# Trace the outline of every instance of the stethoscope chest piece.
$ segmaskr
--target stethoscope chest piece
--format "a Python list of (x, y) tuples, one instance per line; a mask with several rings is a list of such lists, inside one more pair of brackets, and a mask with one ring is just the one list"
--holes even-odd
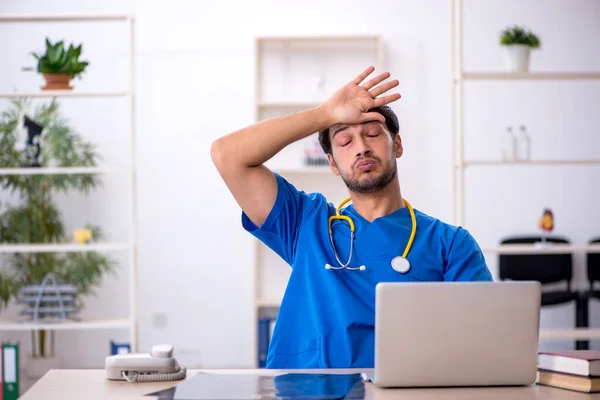
[(401, 256), (396, 256), (398, 257), (393, 258), (391, 264), (392, 268), (396, 271), (403, 274), (408, 272), (410, 269), (410, 262), (405, 258)]

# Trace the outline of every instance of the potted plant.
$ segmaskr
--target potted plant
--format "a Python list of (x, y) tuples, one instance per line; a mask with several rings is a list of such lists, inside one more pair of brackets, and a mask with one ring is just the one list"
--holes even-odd
[(506, 68), (511, 72), (526, 72), (529, 70), (530, 56), (531, 49), (538, 49), (542, 45), (538, 36), (522, 27), (516, 25), (503, 30), (500, 36), (500, 43), (504, 50), (504, 59)]
[[(45, 53), (39, 54), (34, 52), (30, 53), (38, 60), (36, 71), (44, 76), (46, 84), (41, 90), (69, 90), (73, 89), (70, 85), (71, 80), (77, 77), (81, 78), (81, 75), (89, 64), (88, 62), (79, 60), (82, 50), (82, 44), (75, 46), (71, 43), (67, 50), (62, 40), (53, 45), (47, 37), (45, 41), (46, 46)], [(33, 70), (33, 67), (27, 67), (22, 70)]]
[[(92, 144), (85, 141), (60, 113), (59, 104), (55, 98), (50, 102), (31, 108), (29, 99), (18, 99), (11, 102), (9, 108), (0, 113), (0, 168), (83, 167), (95, 166), (99, 157)], [(76, 192), (87, 193), (101, 185), (100, 179), (95, 174), (34, 175), (25, 174), (21, 175), (0, 175), (0, 186), (4, 192), (13, 195), (0, 205), (0, 243), (25, 243), (46, 244), (74, 242), (73, 235), (66, 231), (62, 213), (55, 200), (55, 195)], [(0, 312), (13, 301), (20, 303), (23, 290), (44, 284), (44, 279), (50, 275), (61, 285), (74, 288), (72, 303), (78, 309), (83, 308), (83, 297), (94, 293), (94, 288), (100, 284), (104, 275), (115, 271), (117, 263), (108, 256), (92, 251), (62, 253), (48, 252), (10, 254), (0, 271)], [(33, 353), (29, 362), (28, 374), (35, 376), (44, 373), (43, 369), (56, 368), (56, 361), (48, 350), (47, 341), (52, 339), (45, 330), (36, 331), (32, 339)], [(32, 125), (33, 121), (41, 130), (36, 130), (38, 140), (36, 166), (28, 165), (32, 161), (22, 144), (22, 126)], [(93, 242), (104, 239), (99, 227), (87, 226), (90, 232), (88, 239)], [(88, 225), (81, 221), (80, 226)]]

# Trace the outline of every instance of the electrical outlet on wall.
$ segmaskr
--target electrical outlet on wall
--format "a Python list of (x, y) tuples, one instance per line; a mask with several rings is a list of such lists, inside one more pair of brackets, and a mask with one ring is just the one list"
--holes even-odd
[(154, 328), (165, 328), (167, 325), (167, 313), (165, 312), (155, 312), (153, 313), (153, 317), (152, 319)]

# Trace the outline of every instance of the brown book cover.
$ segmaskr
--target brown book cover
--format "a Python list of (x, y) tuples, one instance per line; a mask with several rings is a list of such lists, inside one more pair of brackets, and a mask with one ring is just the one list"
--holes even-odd
[(595, 377), (595, 378), (555, 372), (551, 371), (539, 370), (537, 384), (581, 392), (592, 393), (596, 393), (600, 392), (600, 377)]

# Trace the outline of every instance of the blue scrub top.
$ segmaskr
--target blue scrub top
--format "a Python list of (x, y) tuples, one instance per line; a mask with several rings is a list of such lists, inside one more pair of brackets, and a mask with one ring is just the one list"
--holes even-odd
[[(286, 261), (292, 269), (280, 308), (268, 351), (267, 368), (295, 369), (306, 368), (374, 368), (375, 287), (379, 282), (402, 281), (491, 281), (492, 277), (479, 246), (467, 230), (444, 223), (413, 208), (417, 223), (416, 234), (408, 256), (412, 268), (402, 275), (391, 268), (391, 260), (404, 252), (411, 230), (410, 211), (405, 207), (370, 222), (358, 214), (351, 205), (342, 209), (341, 214), (351, 216), (355, 226), (355, 239), (352, 260), (348, 267), (366, 266), (366, 270), (341, 270), (325, 269), (325, 265), (339, 266), (333, 251), (328, 232), (328, 217), (336, 214), (336, 206), (328, 202), (322, 194), (301, 192), (279, 175), (275, 174), (278, 186), (276, 201), (263, 225), (258, 228), (242, 211), (242, 226)], [(346, 263), (349, 254), (350, 230), (347, 222), (336, 220), (333, 225), (333, 236), (340, 261)]]

